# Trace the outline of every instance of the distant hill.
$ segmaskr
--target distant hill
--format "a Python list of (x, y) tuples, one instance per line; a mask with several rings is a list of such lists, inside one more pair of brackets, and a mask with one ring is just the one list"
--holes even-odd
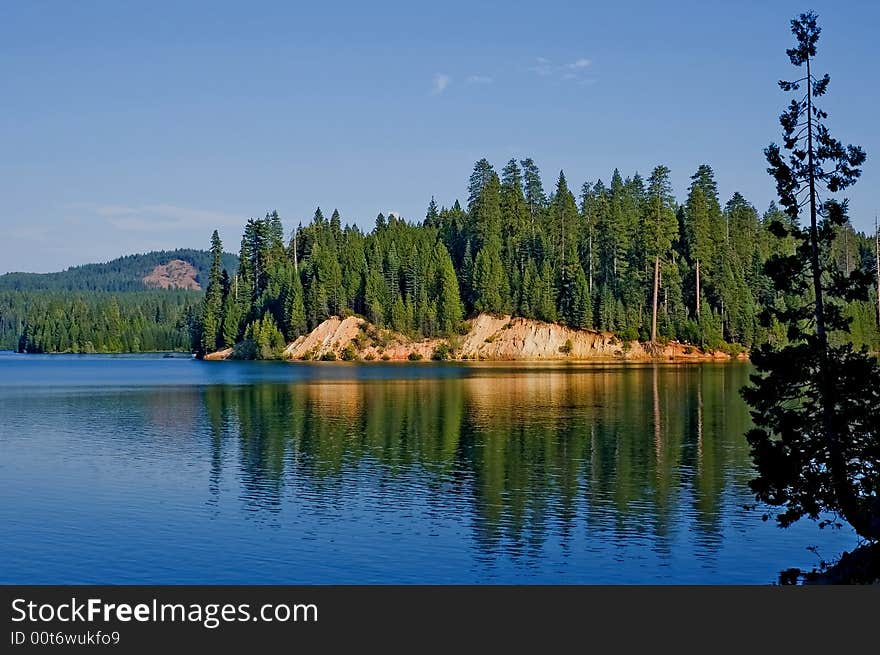
[[(209, 251), (190, 249), (179, 249), (168, 251), (158, 251), (124, 256), (105, 263), (88, 264), (69, 268), (65, 271), (41, 274), (35, 273), (10, 273), (0, 276), (0, 290), (17, 291), (49, 290), (54, 291), (89, 291), (122, 292), (142, 291), (151, 288), (163, 288), (200, 289), (206, 286), (211, 264), (211, 255)], [(222, 263), (231, 276), (237, 270), (239, 260), (234, 254), (224, 253)]]

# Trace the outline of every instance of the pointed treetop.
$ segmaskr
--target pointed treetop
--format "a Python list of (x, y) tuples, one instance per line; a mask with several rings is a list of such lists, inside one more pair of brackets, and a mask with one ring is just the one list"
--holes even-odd
[(568, 192), (568, 189), (566, 179), (562, 170), (561, 169), (557, 181), (556, 193), (558, 194)]
[(478, 203), (480, 195), (490, 178), (494, 173), (494, 168), (485, 157), (475, 163), (473, 171), (469, 179), (468, 196), (468, 206), (470, 211)]
[(797, 46), (786, 50), (786, 53), (789, 57), (793, 65), (800, 66), (808, 60), (816, 55), (816, 45), (822, 29), (817, 25), (817, 16), (813, 11), (801, 14), (798, 18), (791, 20), (791, 31), (797, 40)]
[(742, 207), (753, 209), (752, 205), (748, 202), (740, 192), (736, 191), (731, 198), (727, 203), (725, 208), (728, 212)]
[(717, 198), (718, 194), (717, 183), (715, 179), (714, 172), (711, 166), (704, 163), (699, 166), (697, 170), (690, 178), (692, 181), (690, 189), (693, 190), (695, 186), (699, 186), (707, 198)]
[(520, 161), (523, 174), (525, 196), (533, 215), (539, 207), (546, 205), (547, 199), (544, 191), (539, 169), (534, 161), (530, 157)]
[(522, 177), (519, 166), (515, 158), (511, 158), (502, 170), (502, 185), (509, 188), (522, 188)]

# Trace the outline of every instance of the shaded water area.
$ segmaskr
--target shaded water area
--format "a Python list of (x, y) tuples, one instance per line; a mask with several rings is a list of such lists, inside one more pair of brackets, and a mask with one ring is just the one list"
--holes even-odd
[(2, 356), (0, 368), (0, 583), (769, 583), (783, 567), (816, 565), (813, 545), (826, 559), (856, 544), (851, 532), (822, 530), (807, 522), (783, 531), (742, 506), (754, 501), (746, 485), (752, 474), (744, 435), (750, 416), (737, 390), (748, 381), (748, 364), (633, 365), (629, 364), (388, 364), (205, 362), (149, 356)]

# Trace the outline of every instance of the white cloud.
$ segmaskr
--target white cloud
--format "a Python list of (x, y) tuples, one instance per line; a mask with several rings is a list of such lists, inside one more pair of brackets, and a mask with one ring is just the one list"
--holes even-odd
[(181, 207), (169, 204), (153, 204), (133, 206), (110, 204), (100, 204), (78, 203), (69, 207), (77, 209), (83, 214), (90, 213), (102, 219), (108, 224), (120, 230), (144, 232), (174, 230), (183, 228), (240, 227), (244, 221), (244, 217), (219, 211)]
[(536, 64), (530, 67), (529, 70), (541, 76), (549, 76), (553, 74), (554, 68), (549, 59), (542, 57), (538, 57), (536, 60)]
[(445, 91), (451, 82), (451, 78), (448, 74), (442, 73), (436, 73), (433, 78), (433, 82), (432, 95), (440, 95)]
[(579, 58), (572, 62), (564, 64), (556, 64), (544, 57), (536, 57), (536, 63), (528, 68), (529, 71), (543, 77), (580, 82), (582, 79), (581, 74), (592, 66), (592, 60), (585, 58)]
[(592, 63), (591, 60), (584, 58), (579, 58), (574, 62), (567, 65), (568, 69), (581, 69), (589, 67)]
[(470, 75), (467, 79), (466, 77), (466, 82), (470, 84), (489, 84), (493, 82), (493, 78), (489, 76), (476, 74), (477, 75)]

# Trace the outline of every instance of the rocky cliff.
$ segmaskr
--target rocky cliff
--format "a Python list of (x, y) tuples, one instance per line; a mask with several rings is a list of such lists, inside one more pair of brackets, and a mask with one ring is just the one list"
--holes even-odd
[[(715, 360), (730, 359), (726, 353), (707, 352), (695, 347), (675, 342), (659, 345), (646, 344), (635, 341), (622, 341), (611, 333), (588, 330), (573, 329), (560, 325), (516, 317), (481, 314), (467, 323), (467, 332), (448, 339), (432, 339), (414, 340), (392, 331), (378, 329), (359, 317), (329, 318), (309, 333), (298, 338), (284, 349), (284, 358), (294, 360), (333, 359), (397, 361), (439, 358), (471, 360)], [(228, 353), (216, 353), (214, 358), (221, 359)]]

